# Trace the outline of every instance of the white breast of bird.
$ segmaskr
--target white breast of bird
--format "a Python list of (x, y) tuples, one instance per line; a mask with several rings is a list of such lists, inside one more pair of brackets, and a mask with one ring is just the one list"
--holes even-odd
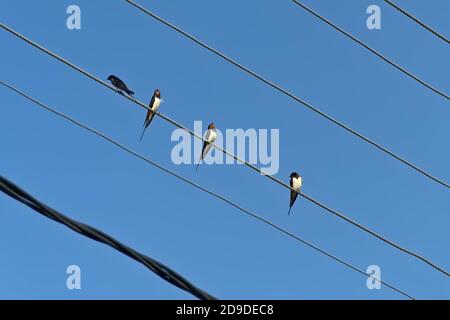
[(302, 181), (301, 177), (297, 177), (299, 178), (293, 178), (293, 188), (298, 191), (299, 191), (302, 185)]
[(214, 142), (216, 138), (216, 134), (215, 130), (209, 129), (208, 129), (205, 139), (207, 141), (210, 143), (213, 143)]
[(153, 111), (157, 111), (161, 103), (161, 102), (160, 98), (155, 97), (154, 102), (152, 108)]

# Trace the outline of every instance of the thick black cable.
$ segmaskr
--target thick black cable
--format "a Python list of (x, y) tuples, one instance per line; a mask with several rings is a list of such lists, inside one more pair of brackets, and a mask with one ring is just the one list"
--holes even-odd
[(366, 142), (390, 156), (401, 162), (421, 174), (447, 188), (450, 189), (450, 184), (420, 168), (411, 162), (399, 156), (385, 147), (372, 140), (336, 119), (315, 107), (311, 104), (293, 94), (279, 85), (265, 78), (248, 68), (208, 45), (171, 23), (163, 19), (147, 9), (130, 0), (124, 0), (127, 2), (153, 18), (179, 33), (204, 48), (230, 63), (239, 69), (247, 73), (266, 84), (294, 100), (338, 126), (355, 136)]
[(373, 49), (365, 43), (341, 28), (328, 19), (322, 16), (297, 0), (291, 0), (296, 4), (305, 10), (346, 36), (383, 60), (403, 73), (416, 81), (422, 85), (450, 101), (450, 98), (447, 94), (436, 88), (432, 86), (409, 71), (399, 65), (374, 49)]
[(113, 139), (98, 131), (89, 127), (65, 114), (58, 111), (40, 102), (34, 98), (28, 95), (16, 88), (10, 85), (0, 81), (1, 84), (32, 102), (42, 108), (80, 127), (112, 144), (120, 149), (170, 175), (188, 184), (193, 187), (214, 197), (235, 208), (254, 219), (259, 221), (286, 235), (341, 264), (363, 275), (378, 281), (386, 286), (410, 299), (414, 300), (414, 298), (410, 295), (390, 284), (369, 274), (358, 268), (331, 254), (311, 243), (303, 239), (289, 231), (250, 211), (244, 208), (238, 204), (217, 193), (210, 190), (178, 174), (141, 155)]
[(392, 7), (400, 12), (427, 30), (448, 44), (450, 44), (450, 41), (443, 35), (439, 33), (421, 21), (393, 2), (389, 0), (383, 0)]
[(103, 243), (113, 248), (127, 256), (139, 262), (163, 279), (175, 286), (185, 291), (202, 300), (212, 300), (216, 298), (196, 287), (180, 275), (163, 264), (149, 257), (144, 255), (129, 247), (121, 243), (107, 234), (97, 229), (83, 223), (74, 220), (64, 215), (41, 202), (13, 183), (0, 175), (0, 190), (20, 202), (50, 219), (62, 224), (76, 232), (96, 241)]

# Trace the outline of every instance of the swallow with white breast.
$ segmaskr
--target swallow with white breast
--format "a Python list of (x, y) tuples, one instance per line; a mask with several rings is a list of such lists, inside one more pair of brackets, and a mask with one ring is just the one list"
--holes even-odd
[(144, 127), (140, 140), (141, 142), (147, 128), (150, 124), (154, 117), (155, 113), (158, 109), (159, 108), (162, 101), (161, 96), (160, 90), (156, 88), (149, 104), (149, 109), (148, 111), (143, 125)]
[(297, 172), (293, 172), (289, 177), (290, 177), (290, 187), (292, 188), (290, 192), (290, 201), (288, 215), (290, 214), (291, 209), (297, 198), (299, 193), (302, 186), (302, 179), (300, 176)]
[(204, 139), (202, 151), (199, 161), (196, 167), (197, 171), (198, 167), (211, 148), (217, 136), (216, 129), (214, 123), (210, 123)]

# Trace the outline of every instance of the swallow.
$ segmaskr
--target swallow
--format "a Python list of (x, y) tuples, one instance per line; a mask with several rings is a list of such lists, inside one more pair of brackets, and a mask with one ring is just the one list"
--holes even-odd
[(117, 77), (113, 75), (111, 75), (106, 79), (111, 82), (113, 86), (117, 88), (122, 95), (122, 91), (125, 91), (128, 95), (133, 96), (134, 94), (134, 92), (128, 89), (128, 88), (122, 80)]
[(197, 170), (199, 165), (211, 148), (215, 140), (217, 135), (216, 132), (216, 128), (214, 124), (215, 123), (210, 123), (204, 139), (202, 151), (199, 161), (196, 167), (196, 171)]
[(292, 207), (295, 202), (302, 186), (302, 179), (298, 173), (296, 172), (294, 172), (290, 174), (290, 187), (295, 190), (291, 190), (290, 193), (290, 202), (288, 214), (289, 216)]
[(140, 140), (141, 141), (147, 128), (150, 124), (152, 120), (162, 101), (161, 96), (160, 90), (156, 88), (149, 104), (149, 109), (148, 111), (143, 125), (144, 127)]

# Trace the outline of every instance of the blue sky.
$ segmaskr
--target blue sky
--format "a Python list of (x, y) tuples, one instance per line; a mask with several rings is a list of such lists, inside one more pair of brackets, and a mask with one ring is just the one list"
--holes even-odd
[[(289, 173), (296, 170), (304, 177), (304, 192), (449, 270), (450, 212), (449, 191), (352, 136), (283, 95), (243, 73), (120, 0), (44, 1), (2, 0), (0, 20), (103, 79), (112, 73), (121, 77), (136, 92), (137, 99), (147, 102), (157, 86), (165, 99), (160, 111), (192, 128), (194, 120), (214, 121), (219, 128), (280, 128), (280, 169), (277, 177), (288, 182)], [(22, 186), (32, 194), (71, 217), (94, 226), (175, 269), (203, 289), (222, 299), (397, 299), (404, 298), (388, 288), (367, 290), (366, 278), (255, 221), (215, 199), (126, 154), (103, 141), (42, 110), (1, 87), (0, 173)], [(404, 75), (287, 0), (231, 1), (158, 1), (140, 0), (139, 3), (279, 84), (333, 116), (448, 182), (450, 178), (449, 119), (449, 102)], [(299, 197), (289, 217), (286, 213), (290, 192), (240, 165), (202, 166), (197, 173), (192, 166), (173, 164), (169, 155), (175, 143), (169, 140), (174, 127), (157, 117), (140, 145), (139, 137), (145, 111), (4, 32), (0, 33), (1, 53), (1, 79), (19, 87), (40, 100), (113, 137), (154, 160), (222, 194), (360, 268), (375, 264), (381, 267), (382, 279), (421, 299), (450, 299), (450, 282), (444, 275), (367, 235)], [(0, 194), (0, 298), (111, 299), (183, 299), (192, 297), (168, 284), (137, 263), (109, 248), (87, 239), (39, 215), (7, 197)], [(308, 1), (303, 2), (448, 94), (449, 46), (380, 1)], [(400, 0), (396, 2), (444, 34), (450, 34), (449, 3), (443, 0), (425, 1)], [(82, 267), (82, 291), (66, 290), (66, 267), (73, 264)], [(82, 7), (82, 30), (66, 29), (66, 7), (72, 3)], [(366, 29), (366, 7), (378, 3), (382, 11), (382, 30)]]

